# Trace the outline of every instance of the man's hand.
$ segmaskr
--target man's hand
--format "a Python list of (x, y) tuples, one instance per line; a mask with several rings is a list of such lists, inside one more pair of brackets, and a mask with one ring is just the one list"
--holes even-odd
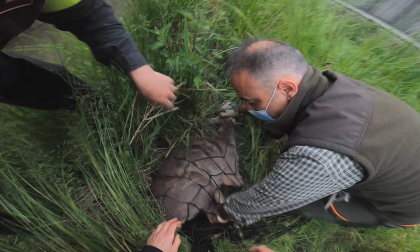
[(181, 242), (179, 235), (175, 235), (176, 228), (182, 224), (176, 218), (171, 220), (161, 223), (148, 239), (147, 241), (147, 245), (155, 247), (159, 249), (164, 252), (177, 252)]
[(263, 245), (259, 246), (253, 247), (248, 250), (251, 252), (274, 252), (274, 251)]
[(154, 105), (157, 103), (162, 105), (170, 109), (174, 107), (173, 102), (176, 98), (175, 93), (177, 92), (177, 88), (174, 85), (174, 80), (167, 76), (160, 73), (156, 72), (148, 65), (145, 65), (131, 72), (131, 76), (135, 82), (140, 92), (144, 97), (147, 101)]

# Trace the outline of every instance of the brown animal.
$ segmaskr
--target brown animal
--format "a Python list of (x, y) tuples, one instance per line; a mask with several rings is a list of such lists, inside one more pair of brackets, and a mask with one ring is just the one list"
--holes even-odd
[(195, 142), (190, 146), (188, 150), (178, 150), (171, 154), (164, 162), (158, 172), (158, 176), (153, 182), (151, 188), (153, 194), (156, 198), (161, 200), (168, 219), (177, 218), (184, 223), (184, 222), (193, 218), (201, 210), (205, 212), (210, 222), (217, 222), (216, 214), (216, 204), (224, 203), (224, 198), (220, 190), (221, 185), (238, 187), (242, 187), (244, 183), (239, 172), (239, 161), (235, 143), (234, 118), (221, 118), (220, 116), (210, 120), (216, 124), (222, 124), (218, 131), (218, 138), (214, 139), (203, 139)]

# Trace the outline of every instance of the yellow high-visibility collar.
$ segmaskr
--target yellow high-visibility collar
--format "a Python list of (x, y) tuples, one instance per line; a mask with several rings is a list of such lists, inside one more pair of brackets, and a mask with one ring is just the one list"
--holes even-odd
[(73, 6), (80, 2), (82, 0), (46, 0), (42, 10), (42, 12), (47, 13), (51, 12), (55, 12), (63, 10)]

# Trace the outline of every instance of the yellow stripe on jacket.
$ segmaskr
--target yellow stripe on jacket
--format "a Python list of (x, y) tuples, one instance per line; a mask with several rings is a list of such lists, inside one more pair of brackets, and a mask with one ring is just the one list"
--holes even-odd
[(42, 10), (42, 12), (47, 13), (51, 12), (55, 12), (63, 10), (73, 6), (80, 2), (82, 0), (46, 0)]

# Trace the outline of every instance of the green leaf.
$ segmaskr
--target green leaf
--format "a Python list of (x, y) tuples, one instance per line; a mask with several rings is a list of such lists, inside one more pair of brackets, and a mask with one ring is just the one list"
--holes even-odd
[(166, 25), (159, 30), (159, 35), (165, 39), (167, 39), (168, 35), (169, 32), (168, 32), (172, 24), (173, 23), (170, 23)]
[(191, 20), (195, 19), (194, 18), (194, 15), (190, 12), (182, 10), (178, 11), (180, 13), (185, 17)]
[(165, 43), (161, 41), (159, 41), (155, 43), (152, 45), (152, 50), (157, 50), (162, 47), (165, 46)]
[(169, 52), (166, 50), (162, 51), (160, 51), (160, 55), (161, 54), (167, 58), (169, 57)]
[(211, 73), (209, 75), (208, 73), (208, 78), (212, 78), (214, 80), (218, 80), (218, 76), (214, 75), (216, 74)]
[(203, 52), (203, 45), (201, 44), (196, 44), (195, 47), (196, 50), (201, 53)]
[(199, 24), (195, 22), (189, 22), (188, 25), (191, 30), (196, 31), (200, 31), (200, 24)]
[(223, 36), (218, 34), (214, 36), (214, 39), (216, 40), (223, 41), (227, 39)]
[(166, 63), (169, 67), (169, 69), (174, 70), (176, 70), (175, 65), (175, 59), (171, 58), (167, 58), (165, 62), (166, 62)]
[(201, 82), (202, 84), (202, 77), (200, 76), (195, 76), (193, 80), (194, 83), (197, 89), (201, 88), (200, 87)]
[(219, 50), (213, 50), (211, 54), (211, 55), (215, 57), (219, 55), (220, 54)]

